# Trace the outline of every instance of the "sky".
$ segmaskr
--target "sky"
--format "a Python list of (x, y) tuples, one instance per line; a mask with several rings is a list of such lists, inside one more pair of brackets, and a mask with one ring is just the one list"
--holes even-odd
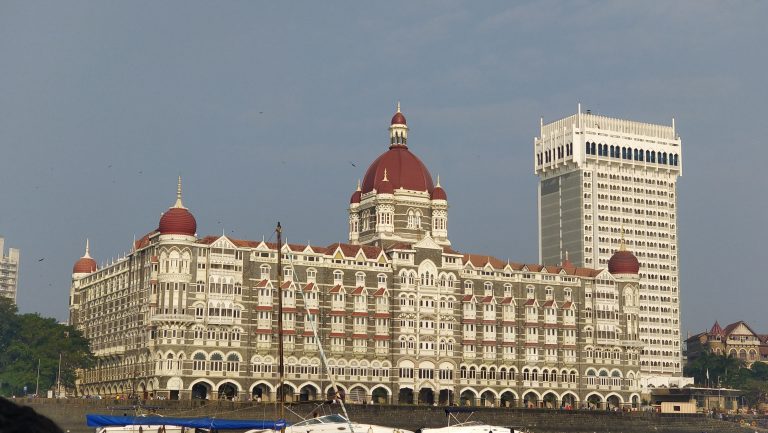
[(72, 264), (83, 254), (86, 237), (99, 263), (129, 252), (132, 240), (156, 228), (161, 213), (175, 202), (177, 175), (184, 177), (184, 204), (196, 215), (199, 235), (221, 234), (250, 239), (269, 238), (278, 219), (289, 241), (323, 246), (346, 240), (348, 199), (370, 163), (387, 149), (389, 121), (399, 100), (409, 125), (409, 147), (441, 181), (449, 197), (449, 236), (456, 250), (537, 263), (537, 178), (533, 171), (533, 142), (542, 116), (545, 123), (574, 113), (579, 102), (594, 113), (668, 125), (674, 116), (683, 145), (684, 172), (678, 183), (680, 283), (683, 334), (700, 332), (713, 324), (745, 320), (759, 332), (768, 333), (767, 287), (761, 277), (765, 259), (768, 186), (764, 173), (768, 152), (767, 89), (768, 2), (663, 1), (613, 2), (570, 1), (486, 2), (444, 0), (411, 2), (226, 2), (182, 1), (80, 2), (0, 1), (0, 234), (9, 246), (22, 249), (19, 309), (66, 320)]

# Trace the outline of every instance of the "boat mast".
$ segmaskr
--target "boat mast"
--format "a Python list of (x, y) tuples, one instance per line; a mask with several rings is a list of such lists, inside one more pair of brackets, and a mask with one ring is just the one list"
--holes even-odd
[[(282, 230), (279, 220), (276, 227), (277, 241), (277, 283), (278, 287), (277, 291), (278, 301), (278, 318), (277, 323), (278, 333), (278, 379), (277, 402), (279, 409), (279, 419), (284, 419), (284, 408), (285, 404), (284, 385), (284, 353), (283, 330), (283, 296), (282, 289), (283, 281), (282, 258)], [(281, 431), (286, 431), (283, 427)]]

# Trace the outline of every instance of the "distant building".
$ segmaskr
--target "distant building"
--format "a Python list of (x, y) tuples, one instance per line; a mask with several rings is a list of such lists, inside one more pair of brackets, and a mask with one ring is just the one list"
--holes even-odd
[(18, 277), (20, 258), (20, 251), (15, 248), (9, 248), (8, 255), (5, 255), (4, 242), (4, 238), (0, 236), (0, 297), (9, 298), (15, 305), (17, 296), (18, 282)]
[(755, 362), (768, 362), (768, 335), (760, 335), (742, 320), (728, 325), (723, 329), (717, 321), (710, 330), (689, 337), (686, 341), (688, 362), (691, 362), (706, 352), (717, 354), (731, 355), (740, 359), (750, 366)]
[(682, 375), (681, 352), (677, 223), (677, 178), (682, 175), (682, 157), (681, 140), (673, 125), (651, 124), (582, 112), (580, 107), (574, 115), (547, 124), (541, 123), (539, 137), (534, 139), (534, 169), (539, 178), (539, 259), (541, 263), (560, 263), (568, 256), (574, 265), (600, 269), (606, 266), (623, 238), (639, 261), (640, 291), (640, 322), (639, 333), (643, 348), (640, 358), (641, 371), (648, 377), (657, 376), (678, 377)]

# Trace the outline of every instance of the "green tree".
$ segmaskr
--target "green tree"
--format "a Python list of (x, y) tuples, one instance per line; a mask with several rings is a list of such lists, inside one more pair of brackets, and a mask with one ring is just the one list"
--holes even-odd
[(4, 300), (0, 300), (0, 395), (20, 395), (26, 385), (29, 394), (36, 389), (38, 362), (40, 366), (40, 379), (39, 388), (42, 393), (54, 386), (58, 377), (59, 359), (61, 355), (61, 384), (70, 387), (74, 386), (75, 372), (78, 368), (87, 367), (93, 359), (87, 340), (73, 327), (57, 323), (55, 319), (42, 317), (37, 314), (27, 314), (19, 315), (14, 307)]

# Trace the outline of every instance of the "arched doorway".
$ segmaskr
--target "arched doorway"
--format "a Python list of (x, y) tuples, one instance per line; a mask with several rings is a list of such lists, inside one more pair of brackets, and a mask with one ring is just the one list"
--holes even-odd
[(480, 398), (481, 400), (481, 406), (488, 407), (494, 407), (496, 404), (496, 398), (494, 394), (490, 390), (486, 390), (486, 391), (482, 393)]
[(418, 403), (422, 405), (427, 405), (432, 406), (435, 402), (434, 390), (425, 387), (419, 390)]
[(367, 395), (367, 391), (363, 388), (359, 386), (355, 386), (350, 389), (349, 394), (349, 398), (348, 400), (352, 403), (364, 404), (367, 403), (368, 396)]
[(278, 396), (282, 396), (284, 402), (293, 402), (295, 397), (295, 389), (291, 384), (284, 383), (281, 389), (278, 390)]
[[(192, 399), (206, 400), (210, 399), (210, 386), (204, 382), (200, 382), (193, 385), (192, 390)], [(147, 392), (145, 389), (145, 393)]]
[(506, 391), (501, 394), (500, 399), (500, 406), (503, 407), (515, 407), (516, 401), (515, 394), (510, 391)]
[(438, 404), (440, 405), (444, 405), (448, 406), (453, 405), (454, 401), (454, 399), (453, 390), (447, 389), (441, 389), (439, 395), (439, 400)]
[(389, 401), (389, 395), (388, 390), (382, 387), (377, 387), (372, 392), (372, 402), (375, 404), (387, 404)]
[(608, 397), (606, 401), (609, 409), (613, 410), (614, 409), (620, 409), (622, 404), (621, 399), (616, 395), (612, 395)]
[(563, 408), (570, 410), (572, 409), (576, 409), (577, 407), (577, 401), (576, 396), (570, 393), (564, 393), (561, 399)]
[(413, 389), (407, 388), (400, 388), (398, 394), (398, 404), (414, 404), (414, 394)]
[(218, 399), (223, 400), (231, 400), (237, 396), (238, 390), (236, 385), (230, 382), (225, 382), (218, 387)]
[(552, 392), (548, 392), (542, 397), (543, 403), (543, 407), (549, 409), (559, 408), (558, 407), (558, 399), (556, 395)]
[(460, 406), (475, 406), (477, 397), (475, 393), (471, 390), (468, 389), (461, 392), (460, 397)]
[(598, 409), (602, 408), (602, 403), (603, 401), (601, 396), (597, 394), (591, 394), (587, 399), (587, 407), (590, 409)]
[(523, 401), (526, 408), (537, 408), (539, 405), (539, 396), (535, 393), (531, 391), (532, 392), (529, 392), (523, 396)]
[(266, 384), (261, 383), (254, 386), (252, 390), (252, 399), (257, 402), (269, 401), (270, 389)]
[(300, 389), (299, 396), (299, 401), (305, 402), (306, 401), (312, 401), (317, 400), (318, 390), (314, 385), (306, 384)]
[(633, 395), (631, 399), (631, 403), (633, 408), (638, 408), (639, 406), (639, 398), (637, 395)]

